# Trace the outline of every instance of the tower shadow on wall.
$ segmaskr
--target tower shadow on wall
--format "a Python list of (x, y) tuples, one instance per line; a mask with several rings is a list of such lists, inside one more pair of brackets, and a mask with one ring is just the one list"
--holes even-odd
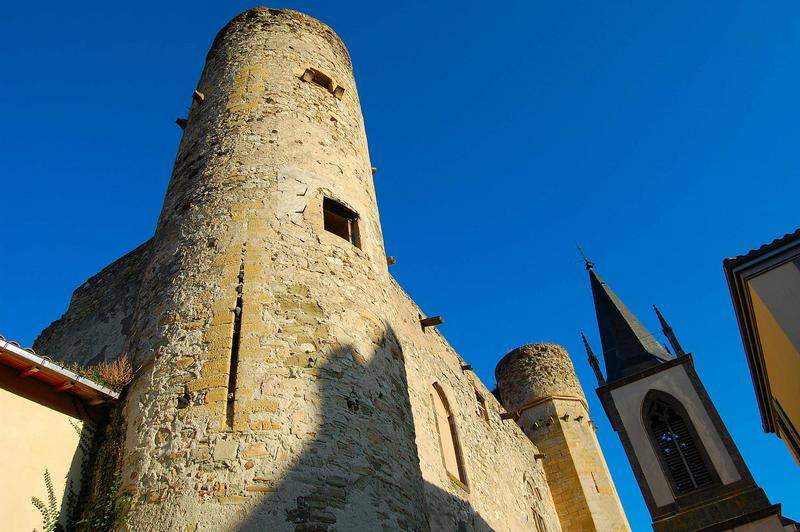
[[(371, 356), (362, 366), (354, 362), (352, 346), (342, 346), (330, 353), (316, 380), (320, 401), (320, 417), (316, 435), (292, 461), (292, 465), (249, 512), (236, 529), (242, 532), (273, 530), (293, 530), (297, 532), (336, 532), (379, 530), (485, 532), (494, 530), (467, 502), (422, 479), (416, 446), (398, 445), (393, 437), (405, 438), (414, 432), (403, 351), (392, 329), (388, 327)], [(406, 495), (411, 501), (406, 509), (387, 504), (387, 493), (398, 492), (399, 484), (415, 484), (419, 492)], [(403, 482), (389, 474), (398, 464), (384, 464), (386, 455), (404, 462), (405, 473), (414, 477), (410, 482)], [(392, 426), (391, 420), (408, 425), (404, 427)], [(436, 500), (436, 507), (425, 506)]]

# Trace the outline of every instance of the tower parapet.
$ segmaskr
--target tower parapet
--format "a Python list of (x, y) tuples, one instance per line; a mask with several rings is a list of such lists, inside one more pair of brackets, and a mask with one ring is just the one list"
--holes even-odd
[(544, 344), (528, 344), (511, 351), (497, 364), (496, 373), (504, 405), (508, 409), (514, 411), (522, 410), (529, 404), (545, 398), (556, 397), (568, 397), (586, 402), (585, 395), (576, 375), (569, 355), (565, 349), (559, 345), (543, 343)]
[(498, 363), (495, 372), (502, 403), (507, 410), (519, 414), (518, 424), (543, 455), (544, 466), (555, 505), (563, 530), (608, 531), (630, 531), (629, 526), (596, 437), (583, 390), (577, 378), (569, 354), (563, 347), (552, 344), (529, 344), (511, 351)]

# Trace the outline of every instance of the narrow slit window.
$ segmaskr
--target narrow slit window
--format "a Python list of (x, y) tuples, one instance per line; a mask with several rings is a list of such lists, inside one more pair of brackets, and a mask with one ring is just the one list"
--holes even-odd
[(234, 423), (234, 413), (236, 397), (237, 377), (239, 361), (239, 355), (242, 321), (244, 282), (244, 262), (245, 248), (243, 245), (238, 278), (238, 283), (236, 289), (237, 294), (236, 305), (234, 309), (234, 313), (228, 381), (226, 409), (226, 422), (229, 428), (232, 428)]
[(361, 248), (360, 235), (358, 225), (358, 215), (353, 211), (338, 202), (329, 198), (324, 197), (323, 205), (324, 229), (348, 241), (356, 247)]
[(443, 462), (449, 477), (463, 486), (466, 486), (466, 477), (463, 459), (455, 424), (455, 419), (450, 409), (449, 404), (440, 386), (435, 383), (432, 394), (436, 421), (441, 448)]
[(676, 495), (682, 495), (715, 483), (701, 449), (696, 442), (693, 428), (687, 414), (682, 408), (663, 397), (650, 399), (645, 408), (645, 424), (649, 428), (654, 443)]
[(489, 419), (488, 412), (486, 402), (483, 396), (476, 390), (475, 392), (476, 400), (476, 412), (480, 418), (489, 423)]

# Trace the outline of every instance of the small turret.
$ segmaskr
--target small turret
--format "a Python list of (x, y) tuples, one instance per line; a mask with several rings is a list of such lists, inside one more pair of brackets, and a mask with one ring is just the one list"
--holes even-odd
[(510, 412), (518, 414), (517, 423), (540, 451), (548, 480), (559, 487), (551, 492), (563, 530), (604, 531), (624, 531), (630, 529), (594, 432), (595, 428), (590, 416), (585, 396), (568, 353), (563, 347), (552, 344), (529, 344), (511, 351), (497, 365), (495, 373), (503, 406)]
[(570, 397), (585, 402), (585, 395), (575, 373), (573, 365), (568, 353), (563, 347), (552, 344), (530, 344), (518, 348), (507, 354), (496, 366), (496, 376), (504, 406), (510, 411), (518, 411), (524, 409), (531, 403), (537, 402), (543, 398), (556, 397)]

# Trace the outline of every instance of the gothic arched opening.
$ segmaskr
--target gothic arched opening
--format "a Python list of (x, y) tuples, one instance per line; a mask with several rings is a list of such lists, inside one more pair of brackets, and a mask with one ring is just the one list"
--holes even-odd
[(666, 475), (676, 496), (680, 496), (717, 483), (717, 477), (688, 414), (679, 401), (665, 392), (651, 391), (646, 398), (643, 405), (643, 422)]

